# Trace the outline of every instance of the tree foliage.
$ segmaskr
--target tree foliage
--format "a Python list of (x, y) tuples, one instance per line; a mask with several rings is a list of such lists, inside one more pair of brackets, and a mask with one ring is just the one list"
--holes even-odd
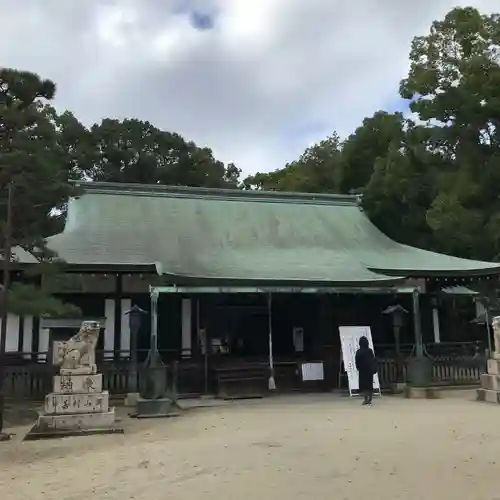
[(132, 119), (123, 120), (106, 119), (91, 127), (86, 144), (81, 155), (83, 171), (91, 178), (98, 181), (210, 187), (223, 187), (236, 188), (239, 180), (239, 170), (231, 163), (227, 167), (221, 162), (216, 160), (210, 148), (200, 148), (193, 142), (186, 142), (179, 134), (162, 131), (150, 123)]
[(483, 15), (474, 8), (454, 8), (441, 20), (433, 23), (428, 34), (414, 38), (411, 46), (409, 75), (400, 84), (400, 96), (407, 101), (413, 116), (409, 118), (400, 113), (378, 112), (368, 118), (344, 141), (336, 140), (334, 148), (328, 139), (308, 149), (298, 161), (270, 174), (260, 173), (245, 179), (245, 187), (340, 193), (363, 193), (363, 202), (369, 216), (387, 234), (398, 241), (465, 257), (493, 260), (500, 259), (500, 138), (500, 14)]
[[(73, 189), (68, 182), (69, 166), (56, 147), (57, 141), (57, 131), (45, 102), (54, 97), (55, 85), (48, 80), (41, 80), (36, 74), (3, 69), (0, 73), (0, 233), (2, 243), (6, 242), (7, 216), (10, 190), (11, 222), (11, 245), (31, 254), (35, 263), (52, 263), (57, 257), (47, 250), (44, 239), (50, 233), (53, 220), (50, 213), (64, 204)], [(67, 305), (32, 285), (15, 283), (8, 295), (7, 305), (10, 310), (25, 314), (40, 313), (53, 314), (68, 311), (76, 312), (74, 307)], [(4, 260), (6, 246), (2, 244), (2, 255)]]
[[(45, 245), (45, 237), (63, 230), (67, 198), (78, 193), (70, 180), (84, 179), (97, 181), (233, 188), (238, 188), (240, 171), (234, 164), (225, 165), (214, 158), (210, 149), (185, 140), (179, 134), (163, 131), (149, 123), (133, 119), (122, 120), (107, 119), (87, 129), (70, 111), (59, 113), (49, 103), (55, 97), (56, 87), (54, 83), (30, 72), (11, 69), (0, 69), (0, 237), (2, 242), (0, 256), (4, 254), (8, 200), (8, 185), (12, 186), (12, 228), (11, 243), (18, 253), (22, 251), (28, 252), (37, 264), (30, 273), (42, 275), (61, 271), (61, 262)], [(10, 310), (19, 313), (61, 315), (78, 313), (75, 308), (61, 302), (39, 287), (29, 284), (14, 283), (9, 290), (8, 305)]]
[(288, 164), (282, 169), (266, 174), (260, 173), (246, 178), (243, 183), (246, 189), (259, 189), (289, 191), (322, 192), (336, 192), (339, 187), (340, 161), (341, 161), (340, 140), (337, 134), (333, 133), (332, 135), (319, 143), (307, 148), (298, 160)]
[(57, 149), (57, 133), (51, 116), (44, 103), (54, 97), (55, 85), (47, 80), (41, 80), (36, 74), (3, 69), (0, 74), (0, 229), (2, 239), (4, 239), (7, 204), (7, 187), (10, 183), (14, 186), (13, 207), (13, 241), (29, 251), (43, 248), (43, 238), (50, 232), (51, 212), (64, 204), (71, 192), (71, 187), (68, 183), (70, 168)]
[[(54, 207), (63, 213), (68, 190), (68, 178), (118, 182), (184, 185), (189, 186), (341, 193), (362, 193), (364, 207), (374, 223), (391, 237), (401, 242), (461, 256), (491, 260), (500, 259), (500, 96), (500, 14), (484, 15), (472, 8), (455, 8), (442, 20), (434, 22), (426, 35), (416, 37), (411, 44), (409, 74), (400, 82), (400, 94), (413, 114), (379, 111), (366, 118), (352, 134), (343, 140), (335, 133), (306, 149), (298, 159), (273, 172), (258, 173), (240, 181), (240, 170), (233, 164), (226, 165), (215, 159), (209, 147), (200, 147), (175, 133), (162, 130), (150, 123), (134, 119), (106, 119), (87, 128), (69, 112), (60, 113), (46, 104), (54, 95), (55, 85), (30, 73), (2, 70), (0, 79), (1, 91), (0, 186), (17, 174), (18, 198), (15, 209), (18, 222), (16, 240), (32, 243), (60, 227), (61, 217), (54, 217)], [(0, 197), (0, 215), (4, 221), (5, 198), (3, 193)]]

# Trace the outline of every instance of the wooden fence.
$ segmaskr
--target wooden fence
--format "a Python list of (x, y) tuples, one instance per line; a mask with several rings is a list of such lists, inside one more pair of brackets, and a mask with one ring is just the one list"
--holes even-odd
[[(52, 391), (52, 379), (56, 371), (49, 363), (31, 363), (24, 365), (5, 367), (5, 375), (3, 387), (3, 392), (7, 398), (42, 400), (47, 393)], [(441, 355), (432, 358), (432, 385), (470, 385), (479, 383), (480, 375), (485, 372), (485, 358), (466, 356), (453, 356)], [(180, 396), (199, 395), (206, 392), (205, 371), (203, 364), (185, 360), (177, 364), (174, 372), (174, 364), (169, 364), (166, 372), (170, 382), (175, 378), (177, 391)], [(123, 395), (128, 392), (129, 376), (129, 364), (125, 362), (103, 362), (99, 368), (103, 375), (103, 382), (104, 388), (114, 395)], [(398, 367), (394, 358), (384, 357), (378, 357), (379, 378), (382, 388), (388, 388), (395, 382), (406, 379), (407, 366), (404, 361), (399, 368), (401, 374), (398, 378)], [(294, 369), (294, 363), (284, 363), (276, 368), (278, 388), (284, 391), (293, 390), (300, 390), (300, 382), (294, 381), (290, 375), (298, 371)], [(145, 373), (142, 368), (137, 373), (139, 387), (143, 385)], [(333, 386), (338, 387), (334, 382)]]

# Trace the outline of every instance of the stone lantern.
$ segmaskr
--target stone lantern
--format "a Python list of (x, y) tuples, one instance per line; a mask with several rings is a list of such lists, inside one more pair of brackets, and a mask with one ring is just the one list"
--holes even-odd
[(396, 359), (397, 371), (397, 383), (403, 382), (403, 378), (402, 359), (400, 348), (400, 333), (401, 329), (404, 325), (405, 319), (405, 315), (408, 314), (408, 311), (400, 305), (396, 304), (388, 307), (381, 313), (386, 314), (391, 316), (393, 333), (395, 342)]
[(128, 392), (126, 400), (126, 405), (131, 406), (135, 405), (138, 397), (138, 380), (137, 357), (137, 342), (139, 333), (143, 318), (148, 312), (136, 305), (134, 305), (130, 310), (124, 313), (128, 315), (130, 331), (130, 366), (128, 378)]

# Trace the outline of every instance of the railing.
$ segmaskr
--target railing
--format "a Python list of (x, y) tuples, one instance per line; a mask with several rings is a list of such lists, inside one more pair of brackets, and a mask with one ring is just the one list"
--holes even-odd
[(4, 373), (3, 394), (8, 397), (23, 399), (31, 399), (35, 400), (42, 399), (47, 393), (51, 392), (52, 379), (55, 372), (51, 366), (47, 364), (37, 363), (37, 364), (18, 366), (5, 366)]
[[(482, 347), (476, 343), (467, 344), (430, 344), (425, 346), (425, 352), (432, 362), (432, 385), (466, 385), (479, 383), (480, 375), (485, 372), (486, 356)], [(8, 397), (15, 398), (40, 400), (52, 390), (52, 379), (57, 370), (48, 362), (35, 362), (23, 359), (22, 363), (4, 367), (3, 393)], [(166, 376), (170, 382), (175, 377), (178, 394), (182, 396), (203, 394), (207, 387), (205, 366), (203, 362), (189, 359), (182, 359), (178, 361), (168, 361), (172, 356), (162, 356), (167, 364)], [(399, 365), (388, 346), (387, 349), (376, 347), (379, 377), (382, 388), (386, 388), (397, 382), (406, 380), (408, 357), (413, 353), (410, 345), (401, 350), (402, 355)], [(128, 392), (130, 363), (126, 358), (118, 361), (106, 361), (104, 356), (100, 355), (99, 370), (103, 375), (103, 387), (114, 395), (123, 395)], [(295, 362), (276, 364), (276, 378), (279, 388), (285, 391), (293, 389), (301, 381), (292, 380), (297, 366)], [(137, 387), (143, 387), (145, 372), (140, 362), (137, 373)], [(43, 356), (38, 353), (29, 354), (30, 359), (39, 359)]]
[[(53, 376), (59, 371), (49, 363), (44, 362), (40, 363), (33, 362), (29, 364), (6, 366), (4, 372), (3, 393), (6, 397), (24, 399), (42, 400), (44, 396), (52, 391)], [(179, 394), (184, 396), (198, 394), (202, 394), (204, 390), (204, 367), (187, 360), (185, 361), (168, 363), (164, 372), (167, 379), (167, 387), (171, 387), (174, 377), (176, 387)], [(120, 361), (118, 362), (103, 362), (99, 364), (99, 371), (103, 376), (103, 389), (109, 391), (112, 395), (119, 396), (127, 394), (129, 390), (129, 380), (130, 362)], [(137, 370), (137, 387), (144, 387), (146, 372), (143, 366), (139, 366)]]
[[(482, 373), (486, 371), (487, 354), (484, 345), (478, 342), (445, 342), (438, 344), (425, 344), (424, 353), (432, 362), (432, 385), (467, 385), (478, 384)], [(381, 387), (386, 388), (397, 382), (406, 380), (407, 372), (408, 350), (403, 354), (399, 368), (395, 356), (387, 356), (383, 357), (379, 355), (380, 350), (376, 347), (379, 378)], [(410, 355), (415, 351), (411, 350)]]
[(428, 358), (432, 361), (433, 367), (432, 377), (433, 381), (436, 385), (445, 385), (474, 384), (479, 382), (480, 375), (486, 371), (487, 357), (488, 357), (486, 347), (483, 343), (477, 342), (467, 342), (457, 343), (447, 342), (449, 343), (429, 344), (424, 345), (424, 351)]

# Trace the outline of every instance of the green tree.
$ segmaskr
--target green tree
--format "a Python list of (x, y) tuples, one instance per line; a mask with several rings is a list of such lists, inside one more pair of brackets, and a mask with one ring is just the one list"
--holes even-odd
[(400, 242), (426, 248), (432, 248), (431, 233), (426, 217), (428, 208), (436, 196), (437, 188), (432, 156), (420, 142), (418, 132), (411, 128), (411, 122), (404, 141), (400, 144), (393, 142), (385, 156), (376, 159), (374, 170), (367, 185), (364, 190), (363, 205), (372, 221), (385, 233), (392, 238)]
[(255, 189), (312, 192), (339, 192), (342, 169), (341, 163), (342, 159), (341, 143), (338, 135), (334, 133), (324, 140), (306, 149), (299, 159), (286, 165), (283, 169), (268, 173), (258, 173), (245, 179), (243, 183), (245, 189)]
[[(39, 271), (46, 268), (44, 264), (56, 261), (57, 257), (47, 249), (44, 241), (45, 237), (53, 232), (53, 211), (63, 206), (72, 190), (68, 182), (69, 166), (58, 150), (57, 133), (44, 102), (51, 100), (55, 93), (55, 84), (48, 80), (43, 80), (33, 73), (8, 69), (0, 69), (0, 235), (2, 243), (2, 258), (5, 259), (6, 226), (8, 206), (8, 185), (12, 186), (11, 193), (12, 225), (11, 244), (20, 252), (24, 251), (33, 257), (33, 263), (40, 263)], [(46, 305), (47, 312), (52, 312), (57, 303), (60, 312), (65, 307), (54, 298), (41, 292), (31, 293), (35, 289), (29, 285), (16, 284), (9, 295), (8, 305), (13, 310), (31, 313), (34, 309), (38, 312)], [(75, 311), (74, 307), (67, 306), (71, 311)]]
[(500, 14), (483, 15), (475, 9), (470, 7), (452, 9), (442, 21), (433, 22), (429, 35), (414, 38), (410, 55), (411, 65), (408, 77), (401, 82), (401, 96), (412, 100), (411, 108), (425, 124), (419, 126), (427, 131), (426, 149), (441, 157), (441, 166), (436, 178), (439, 184), (439, 193), (429, 208), (427, 219), (433, 231), (436, 248), (470, 257), (493, 259), (500, 258), (500, 200), (498, 196), (500, 149)]
[[(238, 186), (240, 172), (232, 163), (226, 168), (222, 162), (216, 161), (210, 148), (199, 148), (192, 142), (186, 142), (179, 134), (162, 131), (150, 123), (134, 119), (128, 119), (121, 121), (113, 119), (105, 119), (100, 124), (96, 124), (90, 129), (91, 143), (90, 147), (86, 142), (82, 147), (75, 143), (75, 150), (83, 149), (77, 156), (82, 162), (81, 171), (98, 181), (211, 187), (225, 187), (234, 188)], [(74, 139), (79, 140), (78, 134)]]
[(371, 117), (364, 119), (362, 124), (342, 143), (342, 170), (340, 190), (345, 193), (356, 191), (363, 192), (370, 180), (377, 160), (386, 156), (388, 151), (391, 146), (399, 147), (405, 136), (405, 121), (401, 113), (388, 113), (384, 111), (378, 111)]

